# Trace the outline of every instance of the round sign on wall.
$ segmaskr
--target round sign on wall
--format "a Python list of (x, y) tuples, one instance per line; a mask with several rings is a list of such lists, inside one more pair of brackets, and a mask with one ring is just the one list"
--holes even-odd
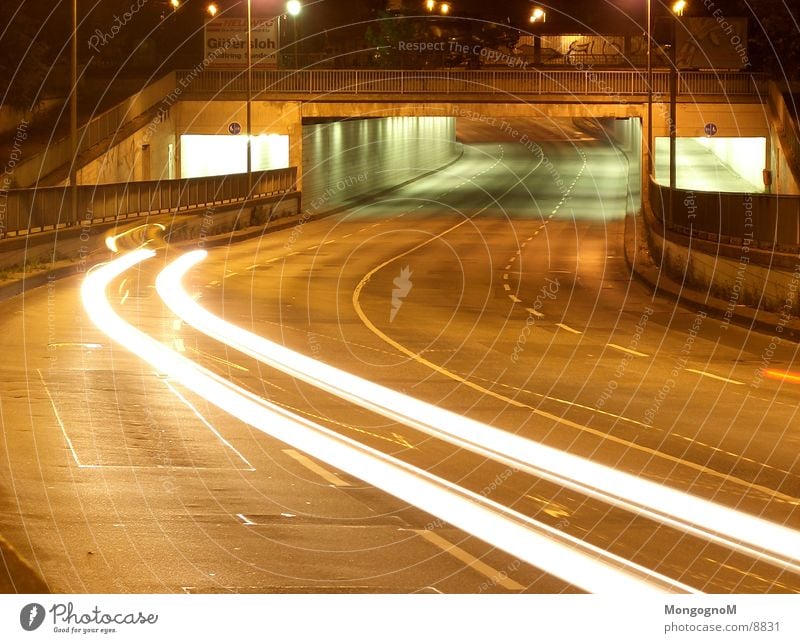
[(705, 133), (708, 137), (713, 136), (717, 133), (718, 129), (715, 123), (707, 123), (704, 128)]
[(231, 122), (228, 127), (229, 134), (236, 135), (240, 134), (240, 133), (242, 129), (240, 123), (236, 122)]

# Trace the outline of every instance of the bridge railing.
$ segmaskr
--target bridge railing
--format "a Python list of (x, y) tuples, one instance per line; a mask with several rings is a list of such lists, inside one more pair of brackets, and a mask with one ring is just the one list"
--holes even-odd
[(749, 244), (755, 247), (793, 251), (800, 247), (800, 196), (752, 193), (723, 193), (678, 189), (674, 190), (672, 214), (669, 210), (669, 187), (655, 182), (650, 178), (650, 203), (654, 214), (669, 230), (734, 245)]
[[(438, 70), (422, 71), (400, 70), (253, 70), (252, 75), (254, 91), (263, 95), (286, 93), (331, 94), (426, 94), (435, 95), (486, 94), (503, 96), (558, 94), (569, 95), (645, 95), (648, 91), (648, 77), (644, 70), (482, 70), (470, 71)], [(758, 96), (757, 85), (760, 77), (740, 72), (692, 72), (679, 72), (678, 79), (679, 94), (685, 95)], [(201, 93), (246, 92), (246, 74), (241, 70), (206, 70), (196, 75), (188, 90)], [(669, 93), (669, 72), (660, 70), (653, 73), (653, 91), (663, 100)]]
[[(248, 198), (247, 174), (235, 174), (209, 177), (78, 186), (78, 209), (81, 221), (70, 221), (70, 187), (51, 187), (8, 190), (0, 201), (0, 237), (11, 237), (78, 225), (117, 221), (157, 213), (177, 212), (243, 202)], [(296, 167), (252, 173), (253, 187), (249, 198), (259, 198), (290, 192), (296, 189)]]

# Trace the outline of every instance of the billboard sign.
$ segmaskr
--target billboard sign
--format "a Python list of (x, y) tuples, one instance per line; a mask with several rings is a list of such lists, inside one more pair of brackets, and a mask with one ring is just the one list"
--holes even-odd
[[(212, 68), (224, 68), (245, 69), (247, 65), (247, 19), (231, 18), (216, 18), (205, 23), (205, 57)], [(253, 67), (263, 69), (277, 69), (277, 58), (276, 53), (280, 45), (278, 40), (279, 32), (277, 18), (266, 20), (257, 18), (251, 22), (252, 41), (251, 42)]]
[(747, 18), (721, 18), (713, 17), (711, 18), (681, 18), (676, 29), (676, 49), (677, 65), (679, 69), (693, 69), (740, 70), (750, 65), (747, 48)]

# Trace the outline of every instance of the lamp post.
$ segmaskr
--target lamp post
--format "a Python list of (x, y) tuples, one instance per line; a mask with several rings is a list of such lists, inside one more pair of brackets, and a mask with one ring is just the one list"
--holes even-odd
[(669, 145), (670, 149), (668, 218), (670, 225), (674, 218), (674, 193), (676, 187), (677, 123), (677, 54), (676, 50), (677, 30), (677, 18), (682, 16), (687, 4), (686, 0), (678, 0), (673, 5), (670, 17), (671, 23), (670, 70), (670, 105), (669, 128)]
[[(252, 0), (246, 0), (247, 12), (247, 26), (246, 30), (247, 34), (246, 55), (247, 60), (246, 79), (246, 160), (247, 186), (247, 192), (249, 197), (253, 187), (252, 182), (252, 144), (251, 140), (252, 136)], [(302, 10), (302, 3), (298, 0), (289, 0), (286, 4), (286, 10), (295, 20)], [(297, 34), (295, 25), (294, 35), (296, 40)], [(278, 24), (280, 24), (280, 16), (277, 16)]]
[(653, 82), (652, 59), (652, 4), (651, 0), (647, 0), (646, 9), (646, 35), (647, 47), (646, 54), (647, 76), (648, 95), (647, 120), (647, 142), (648, 170), (647, 193), (649, 199), (649, 178), (654, 175), (654, 164), (652, 144), (653, 144), (653, 127), (652, 123), (653, 115)]
[(71, 80), (70, 111), (70, 140), (72, 152), (72, 158), (69, 175), (70, 193), (70, 213), (72, 225), (78, 225), (78, 199), (77, 176), (78, 149), (77, 130), (77, 53), (77, 41), (78, 17), (77, 0), (72, 1), (72, 32), (70, 62)]

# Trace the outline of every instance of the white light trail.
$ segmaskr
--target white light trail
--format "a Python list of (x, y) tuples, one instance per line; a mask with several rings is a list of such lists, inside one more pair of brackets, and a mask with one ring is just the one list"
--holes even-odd
[(205, 310), (194, 301), (183, 288), (182, 279), (186, 272), (206, 257), (205, 250), (198, 250), (181, 256), (161, 272), (156, 281), (157, 291), (169, 307), (187, 323), (202, 332), (262, 362), (335, 395), (386, 417), (473, 452), (611, 504), (800, 574), (800, 532), (680, 491), (672, 489), (489, 426), (389, 389), (313, 359), (233, 325)]
[(681, 592), (695, 593), (694, 589), (588, 544), (558, 530), (539, 523), (495, 502), (288, 412), (227, 381), (174, 351), (133, 327), (116, 314), (105, 295), (111, 281), (142, 261), (155, 255), (150, 249), (139, 249), (97, 268), (86, 276), (81, 291), (83, 304), (93, 323), (111, 338), (189, 390), (232, 415), (280, 441), (329, 464), (428, 512), (532, 565), (590, 592), (619, 594)]

